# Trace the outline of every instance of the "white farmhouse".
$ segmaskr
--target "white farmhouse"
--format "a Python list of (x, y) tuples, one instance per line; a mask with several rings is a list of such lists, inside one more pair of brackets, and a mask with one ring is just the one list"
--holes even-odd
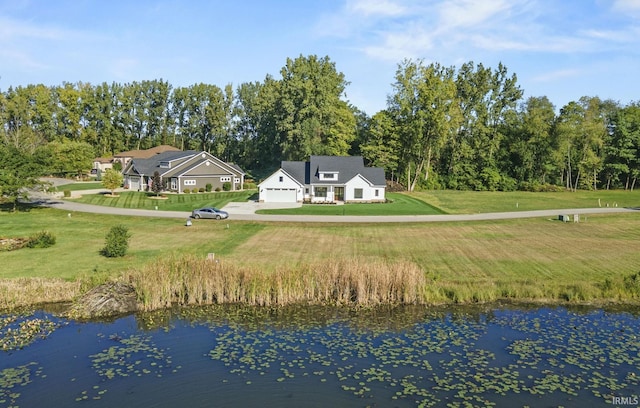
[(309, 161), (283, 161), (279, 169), (259, 184), (259, 202), (309, 202), (324, 203), (347, 202), (384, 202), (386, 184), (383, 168), (365, 167), (363, 158), (359, 156), (311, 156)]

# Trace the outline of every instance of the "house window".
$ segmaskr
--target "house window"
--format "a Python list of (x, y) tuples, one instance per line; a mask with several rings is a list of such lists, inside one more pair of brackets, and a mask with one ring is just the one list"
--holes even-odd
[(279, 176), (279, 182), (283, 182), (283, 176)]
[(379, 195), (379, 190), (377, 189), (375, 189), (375, 197), (378, 197)]
[(231, 177), (225, 176), (227, 177), (220, 177), (220, 181), (223, 182), (231, 182)]
[(361, 188), (355, 188), (354, 191), (354, 198), (357, 199), (362, 199), (363, 197), (363, 189)]
[(187, 186), (195, 186), (196, 184), (196, 180), (186, 180), (185, 178), (184, 183), (184, 185)]
[(234, 183), (240, 183), (240, 178), (234, 178)]
[(325, 198), (327, 197), (327, 187), (315, 187), (314, 189), (315, 195), (316, 197)]
[(167, 161), (162, 161), (161, 163), (160, 161), (159, 167), (162, 168), (170, 168), (170, 163)]
[(177, 179), (175, 178), (171, 178), (171, 190), (177, 190)]
[(336, 178), (336, 174), (334, 173), (322, 173), (322, 178), (325, 179), (334, 179)]
[(305, 188), (305, 194), (309, 194), (309, 188)]

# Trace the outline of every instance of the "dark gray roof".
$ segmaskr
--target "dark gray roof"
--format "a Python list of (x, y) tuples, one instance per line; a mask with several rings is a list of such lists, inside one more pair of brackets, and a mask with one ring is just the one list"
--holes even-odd
[(294, 161), (283, 161), (280, 168), (292, 177), (302, 185), (309, 184), (309, 178), (307, 168), (308, 170), (308, 162)]
[(246, 174), (237, 164), (233, 163), (225, 163), (237, 171), (239, 174), (244, 175)]
[(371, 184), (378, 186), (386, 186), (386, 182), (384, 169), (379, 167), (365, 167), (362, 173), (361, 172), (362, 176), (366, 178)]
[(169, 151), (157, 154), (148, 159), (132, 159), (132, 167), (138, 174), (153, 175), (155, 171), (159, 171), (161, 174), (167, 171), (169, 169), (160, 168), (160, 162), (183, 160), (193, 156), (199, 152), (192, 150), (186, 151)]
[[(359, 174), (368, 180), (372, 185), (384, 186), (386, 183), (383, 168), (377, 168), (365, 167), (363, 158), (360, 156), (311, 156), (309, 161), (305, 162), (297, 161), (283, 161), (281, 167), (285, 172), (297, 180), (300, 184), (344, 184)], [(321, 172), (338, 172), (338, 178), (334, 180), (320, 179), (319, 176)]]

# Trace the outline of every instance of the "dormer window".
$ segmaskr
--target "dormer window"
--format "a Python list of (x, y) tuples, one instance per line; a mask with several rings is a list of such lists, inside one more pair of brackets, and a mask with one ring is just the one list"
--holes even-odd
[(323, 172), (325, 173), (320, 173), (321, 179), (326, 180), (336, 180), (337, 178), (338, 173), (336, 172)]
[(161, 161), (159, 165), (160, 168), (170, 168), (170, 162), (166, 161)]

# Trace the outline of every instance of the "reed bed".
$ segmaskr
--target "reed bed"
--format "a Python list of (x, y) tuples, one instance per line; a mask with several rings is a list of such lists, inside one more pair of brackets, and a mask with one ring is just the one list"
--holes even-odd
[(14, 279), (0, 279), (0, 310), (8, 310), (19, 307), (34, 306), (34, 299), (37, 299), (37, 303), (51, 303), (66, 302), (73, 299), (81, 293), (86, 283), (81, 280), (71, 281), (66, 281), (62, 279), (50, 278), (18, 278)]
[(637, 303), (640, 299), (640, 274), (599, 282), (547, 282), (529, 279), (503, 280), (485, 279), (472, 282), (430, 278), (417, 264), (405, 261), (366, 260), (361, 258), (345, 259), (331, 259), (324, 262), (282, 266), (268, 272), (259, 266), (250, 266), (186, 256), (159, 260), (140, 269), (127, 272), (122, 278), (135, 289), (140, 310), (154, 310), (177, 305), (236, 304), (267, 306), (281, 306), (295, 304), (321, 304), (359, 306), (406, 304), (447, 304), (482, 303), (503, 300), (534, 302), (555, 302), (579, 304), (592, 303)]
[(272, 271), (266, 271), (256, 266), (244, 266), (187, 256), (158, 261), (139, 270), (127, 272), (123, 278), (134, 286), (143, 310), (153, 310), (173, 305), (242, 303), (248, 305), (277, 306), (295, 304), (325, 304), (365, 306), (383, 304), (412, 304), (423, 303), (425, 299), (424, 293), (427, 282), (424, 272), (415, 264), (407, 262), (365, 262), (359, 259), (333, 260), (301, 266), (280, 267)]

